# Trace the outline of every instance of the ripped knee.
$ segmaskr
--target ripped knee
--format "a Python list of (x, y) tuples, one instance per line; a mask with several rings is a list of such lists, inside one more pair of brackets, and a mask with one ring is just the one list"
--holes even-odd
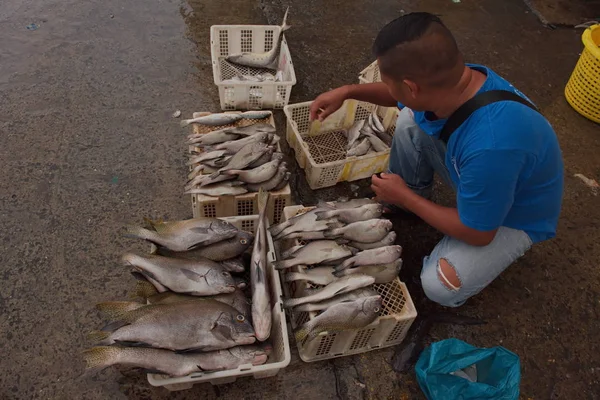
[(461, 289), (462, 284), (458, 275), (455, 268), (449, 263), (447, 259), (442, 258), (438, 261), (437, 268), (437, 276), (442, 285), (448, 289), (452, 291), (457, 291)]

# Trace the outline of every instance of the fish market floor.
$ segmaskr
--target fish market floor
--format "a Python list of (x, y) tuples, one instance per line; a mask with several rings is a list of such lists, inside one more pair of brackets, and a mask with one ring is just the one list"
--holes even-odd
[[(598, 229), (600, 222), (598, 199), (574, 174), (600, 179), (600, 134), (598, 126), (577, 115), (566, 103), (562, 92), (582, 48), (579, 29), (562, 28), (551, 30), (542, 26), (521, 0), (459, 2), (447, 0), (401, 1), (265, 1), (233, 0), (227, 3), (193, 0), (83, 2), (74, 0), (3, 0), (0, 12), (0, 86), (0, 150), (4, 167), (0, 193), (3, 228), (2, 277), (0, 331), (2, 354), (0, 393), (1, 399), (278, 399), (282, 398), (329, 399), (423, 399), (412, 372), (395, 375), (390, 365), (393, 348), (356, 356), (309, 364), (301, 362), (295, 353), (291, 365), (274, 378), (259, 380), (247, 379), (217, 387), (205, 384), (175, 394), (150, 386), (142, 372), (110, 369), (94, 375), (85, 374), (79, 352), (88, 345), (84, 334), (101, 323), (92, 305), (105, 299), (125, 299), (132, 283), (128, 270), (119, 264), (119, 255), (128, 250), (144, 251), (147, 247), (119, 236), (124, 223), (139, 221), (144, 217), (174, 219), (191, 217), (190, 201), (182, 193), (186, 175), (184, 132), (170, 115), (179, 108), (187, 118), (194, 111), (219, 110), (217, 90), (213, 83), (208, 30), (212, 24), (277, 24), (289, 4), (291, 30), (286, 33), (299, 83), (292, 90), (291, 103), (310, 100), (322, 91), (356, 81), (359, 71), (372, 61), (369, 48), (379, 28), (396, 14), (420, 9), (440, 14), (455, 34), (469, 62), (486, 64), (513, 82), (536, 102), (558, 131), (566, 163), (564, 208), (557, 238), (537, 246), (482, 293), (457, 311), (489, 321), (485, 326), (436, 325), (424, 339), (429, 342), (455, 336), (477, 346), (502, 345), (520, 355), (522, 365), (522, 398), (597, 398), (600, 388), (600, 346), (598, 336), (600, 285)], [(422, 259), (441, 236), (416, 219), (396, 222), (400, 245), (404, 246), (405, 267), (402, 274), (420, 311), (431, 309), (414, 283)], [(368, 193), (365, 181), (312, 192), (299, 169), (291, 176), (297, 203), (312, 204), (319, 198), (327, 200)], [(451, 203), (451, 194), (442, 188), (435, 194), (441, 203)], [(283, 133), (284, 117), (278, 112), (277, 123)], [(284, 142), (291, 166), (297, 167)]]

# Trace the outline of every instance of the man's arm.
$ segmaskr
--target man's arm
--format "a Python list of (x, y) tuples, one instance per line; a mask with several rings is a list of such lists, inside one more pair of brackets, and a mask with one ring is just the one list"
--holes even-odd
[(397, 104), (389, 92), (386, 85), (382, 82), (376, 83), (349, 85), (343, 86), (322, 94), (315, 99), (311, 105), (310, 110), (310, 116), (311, 120), (317, 119), (323, 121), (328, 116), (339, 109), (345, 100), (352, 99), (363, 101), (383, 106), (392, 107)]

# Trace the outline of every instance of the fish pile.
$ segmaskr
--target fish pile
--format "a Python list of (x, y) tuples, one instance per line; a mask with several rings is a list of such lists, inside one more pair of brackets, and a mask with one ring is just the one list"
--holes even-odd
[[(100, 303), (96, 306), (110, 321), (99, 331), (92, 332), (89, 337), (98, 345), (83, 352), (88, 368), (100, 369), (117, 364), (145, 369), (146, 371), (177, 377), (192, 373), (233, 369), (245, 364), (260, 365), (267, 361), (273, 347), (266, 342), (271, 332), (271, 302), (266, 270), (267, 256), (266, 225), (265, 212), (268, 192), (260, 191), (259, 196), (260, 215), (256, 230), (256, 236), (239, 230), (228, 222), (214, 218), (204, 218), (151, 224), (150, 228), (132, 227), (128, 229), (128, 236), (144, 239), (158, 246), (157, 254), (143, 255), (128, 253), (123, 256), (123, 263), (132, 268), (132, 273), (139, 279), (135, 295), (144, 301), (109, 301)], [(251, 277), (251, 305), (244, 291), (245, 281), (232, 275), (249, 272)], [(250, 265), (247, 269), (246, 252), (252, 248)]]
[(281, 82), (284, 80), (283, 75), (283, 71), (280, 70), (273, 74), (269, 72), (265, 72), (261, 74), (252, 75), (239, 73), (229, 79), (223, 80), (222, 83), (227, 84), (233, 84), (241, 82)]
[(355, 122), (346, 133), (347, 142), (346, 153), (348, 157), (353, 156), (361, 156), (371, 152), (380, 152), (388, 150), (391, 146), (392, 140), (392, 136), (387, 133), (378, 116), (375, 111), (365, 120), (360, 120)]
[[(210, 196), (239, 195), (249, 192), (257, 192), (261, 187), (266, 191), (279, 190), (286, 186), (290, 176), (286, 164), (283, 160), (283, 153), (277, 151), (277, 144), (280, 139), (272, 125), (260, 121), (243, 127), (225, 127), (206, 133), (195, 133), (188, 136), (188, 143), (196, 148), (190, 157), (188, 165), (192, 167), (185, 189), (185, 194), (201, 194)], [(243, 113), (223, 113), (210, 115), (183, 121), (182, 127), (192, 123), (210, 126), (220, 126), (233, 124), (242, 119), (263, 120), (272, 114), (267, 111), (248, 111)]]
[(306, 288), (299, 290), (300, 296), (284, 300), (284, 306), (296, 312), (319, 312), (316, 316), (295, 331), (297, 341), (311, 340), (323, 332), (329, 334), (349, 329), (359, 329), (368, 325), (376, 319), (383, 307), (381, 296), (373, 289), (372, 285), (389, 283), (397, 277), (402, 265), (401, 246), (395, 245), (396, 235), (389, 220), (381, 219), (384, 206), (369, 199), (356, 199), (344, 202), (320, 203), (315, 208), (268, 228), (276, 241), (295, 240), (296, 245), (281, 252), (280, 258), (275, 264), (275, 268), (287, 271), (284, 280), (289, 283), (299, 281), (305, 283)]

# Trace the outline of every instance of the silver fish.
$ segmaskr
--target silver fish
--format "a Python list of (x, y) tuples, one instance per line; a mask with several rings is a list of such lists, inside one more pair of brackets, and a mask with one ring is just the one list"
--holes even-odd
[(342, 222), (349, 223), (367, 220), (380, 217), (383, 211), (383, 206), (380, 204), (374, 203), (376, 204), (367, 204), (363, 206), (353, 208), (337, 209), (332, 206), (325, 206), (329, 209), (325, 211), (320, 211), (316, 212), (317, 217), (317, 221), (326, 219), (335, 218)]
[(312, 303), (306, 303), (302, 305), (295, 307), (294, 310), (296, 312), (308, 312), (325, 310), (335, 304), (348, 301), (354, 300), (366, 297), (375, 296), (379, 293), (367, 287), (359, 289), (333, 297), (329, 299), (318, 302)]
[(195, 178), (188, 182), (184, 188), (185, 190), (189, 190), (197, 186), (202, 187), (213, 184), (229, 180), (236, 179), (235, 175), (224, 176), (222, 175), (216, 176), (218, 177), (211, 178), (211, 175), (200, 175), (195, 177)]
[(390, 263), (382, 265), (370, 265), (344, 269), (339, 271), (334, 272), (334, 276), (339, 277), (346, 276), (352, 274), (362, 274), (371, 276), (375, 278), (375, 284), (383, 284), (391, 282), (397, 277), (401, 269), (403, 262), (404, 261), (400, 258)]
[(344, 258), (349, 257), (353, 254), (353, 250), (346, 246), (338, 244), (334, 241), (328, 240), (319, 240), (307, 244), (297, 251), (290, 255), (291, 259), (276, 261), (274, 264), (276, 269), (283, 269), (298, 265), (307, 265), (316, 264), (339, 260)]
[(274, 176), (268, 180), (264, 182), (256, 183), (251, 183), (247, 185), (248, 190), (253, 192), (257, 192), (261, 188), (266, 191), (270, 191), (277, 187), (281, 183), (285, 176), (287, 172), (286, 162), (282, 162), (278, 167), (278, 169)]
[(219, 262), (224, 268), (226, 270), (230, 272), (238, 273), (242, 273), (246, 270), (244, 261), (242, 257), (237, 257), (229, 259), (225, 260)]
[(205, 168), (205, 166), (203, 165), (197, 165), (195, 166), (194, 166), (188, 175), (188, 179), (191, 180), (197, 176), (202, 174), (202, 173)]
[(246, 146), (256, 142), (270, 143), (273, 137), (273, 134), (262, 132), (257, 134), (245, 137), (241, 139), (229, 141), (215, 145), (216, 146), (205, 147), (205, 151), (225, 150), (227, 154), (232, 154), (236, 153)]
[[(324, 235), (324, 231), (301, 231), (297, 232), (293, 232), (288, 234), (283, 235), (278, 239), (281, 240), (297, 239), (300, 240), (321, 240), (328, 239)], [(344, 242), (340, 244), (345, 244)]]
[(244, 52), (244, 53), (233, 54), (226, 57), (226, 60), (241, 65), (257, 68), (277, 69), (277, 60), (280, 50), (282, 36), (284, 31), (291, 27), (287, 24), (287, 20), (288, 10), (286, 10), (279, 34), (273, 38), (273, 48), (267, 52), (259, 53)]
[(237, 181), (226, 181), (224, 182), (215, 183), (207, 186), (193, 188), (186, 191), (185, 190), (185, 194), (201, 194), (215, 197), (231, 195), (237, 195), (244, 194), (248, 192), (247, 188), (241, 182)]
[(330, 283), (336, 279), (333, 274), (335, 268), (331, 267), (325, 266), (323, 267), (317, 267), (305, 270), (301, 272), (290, 272), (285, 275), (284, 282), (292, 282), (298, 280), (303, 280), (318, 285), (326, 285)]
[(249, 166), (253, 162), (260, 158), (268, 149), (268, 147), (265, 143), (259, 142), (255, 142), (243, 148), (233, 156), (229, 162), (226, 166), (221, 168), (218, 172), (212, 175), (218, 175), (225, 171), (233, 169), (243, 169)]
[(203, 165), (205, 166), (204, 170), (207, 174), (211, 168), (216, 170), (212, 173), (216, 172), (219, 169), (227, 165), (231, 160), (233, 156), (231, 155), (227, 155), (229, 156), (224, 156), (219, 158), (203, 161)]
[(133, 267), (144, 275), (159, 282), (164, 286), (174, 292), (200, 296), (213, 295), (223, 293), (232, 293), (235, 289), (235, 283), (230, 273), (224, 270), (221, 265), (208, 259), (200, 260), (194, 260), (174, 258), (152, 255), (141, 256), (131, 253), (123, 255), (123, 263)]
[(183, 127), (187, 126), (193, 123), (210, 126), (219, 126), (231, 124), (237, 122), (243, 118), (240, 114), (234, 113), (219, 113), (215, 114), (211, 114), (209, 115), (191, 119), (182, 120), (179, 124)]
[(208, 160), (217, 159), (228, 155), (228, 153), (224, 150), (216, 150), (218, 151), (205, 152), (195, 156), (190, 157), (189, 161), (185, 164), (188, 165), (192, 165), (196, 164), (201, 163)]
[(273, 113), (269, 111), (247, 111), (241, 113), (242, 118), (249, 119), (264, 119), (270, 117)]
[(328, 238), (335, 238), (342, 237), (345, 239), (352, 241), (357, 241), (365, 243), (370, 243), (382, 240), (392, 228), (392, 224), (391, 221), (383, 219), (370, 219), (370, 220), (354, 222), (340, 228), (331, 229), (324, 232), (324, 236)]
[(350, 128), (347, 133), (347, 145), (346, 149), (349, 150), (351, 149), (355, 142), (359, 138), (362, 127), (363, 128), (365, 121), (363, 120), (359, 120), (354, 123)]
[(397, 236), (394, 231), (390, 231), (382, 240), (376, 242), (370, 243), (352, 242), (346, 243), (350, 246), (356, 248), (360, 250), (367, 250), (392, 245), (394, 244)]
[(269, 229), (275, 240), (278, 240), (284, 236), (294, 232), (307, 231), (322, 231), (328, 229), (328, 221), (317, 221), (317, 212), (322, 211), (326, 211), (326, 209), (322, 207), (318, 207), (305, 213), (293, 217), (276, 225), (271, 226)]
[(275, 154), (275, 146), (269, 146), (267, 150), (263, 155), (253, 162), (248, 165), (248, 168), (256, 168), (272, 160), (273, 158), (273, 154)]
[(252, 253), (250, 270), (252, 291), (252, 319), (256, 337), (260, 341), (264, 341), (269, 338), (271, 331), (272, 320), (271, 311), (271, 302), (268, 285), (267, 274), (267, 250), (266, 209), (269, 196), (269, 193), (260, 189), (257, 200), (258, 204), (259, 217), (258, 224), (256, 228), (256, 238)]
[(389, 146), (386, 145), (382, 140), (377, 137), (372, 129), (368, 128), (369, 129), (362, 129), (361, 134), (365, 135), (369, 140), (371, 145), (376, 152), (381, 152), (389, 150)]
[(252, 135), (263, 132), (271, 133), (275, 133), (276, 129), (274, 126), (266, 123), (257, 123), (242, 127), (237, 127), (229, 128), (229, 132), (232, 133), (239, 134), (245, 136)]
[(188, 144), (198, 146), (203, 146), (214, 145), (228, 141), (232, 140), (236, 140), (243, 136), (243, 135), (229, 132), (231, 128), (224, 128), (222, 129), (203, 134), (196, 134), (188, 136)]
[(281, 259), (285, 259), (290, 258), (291, 255), (295, 252), (300, 249), (305, 245), (303, 244), (298, 244), (300, 245), (296, 245), (288, 249), (280, 251), (280, 257)]
[(402, 251), (402, 247), (398, 245), (392, 245), (363, 251), (359, 252), (335, 267), (336, 271), (359, 266), (388, 264), (393, 262), (400, 258)]
[(315, 290), (306, 296), (296, 298), (284, 299), (284, 308), (292, 308), (302, 304), (317, 302), (325, 300), (341, 294), (345, 293), (374, 284), (375, 278), (365, 275), (353, 274), (338, 279), (323, 287)]
[[(373, 204), (378, 203), (372, 199), (364, 198), (358, 198), (360, 199), (355, 199), (343, 201), (336, 201), (329, 203), (325, 203), (337, 209), (348, 208), (353, 208), (362, 206), (368, 204)], [(319, 201), (318, 205), (320, 206), (325, 202)]]
[(373, 129), (377, 132), (385, 132), (385, 128), (379, 119), (379, 117), (377, 114), (375, 110), (374, 110), (372, 114), (369, 116), (369, 120)]
[(223, 172), (226, 175), (237, 175), (238, 180), (248, 183), (259, 183), (264, 182), (272, 178), (277, 172), (279, 166), (281, 162), (279, 159), (275, 159), (264, 164), (256, 168), (248, 170), (231, 170)]
[(294, 333), (298, 343), (306, 340), (311, 340), (323, 332), (330, 334), (351, 329), (361, 329), (375, 321), (382, 309), (382, 300), (381, 296), (377, 295), (372, 297), (363, 298), (335, 304), (328, 308), (320, 314), (306, 323)]
[(208, 371), (207, 372), (235, 369), (244, 364), (260, 365), (265, 363), (268, 358), (268, 352), (257, 346), (250, 346), (236, 347), (229, 349), (203, 353), (181, 354), (166, 350), (140, 347), (106, 346), (99, 346), (83, 351), (83, 357), (89, 369), (101, 369), (114, 365), (122, 365), (147, 369), (174, 377), (184, 376), (196, 372)]
[(280, 182), (273, 188), (273, 191), (277, 191), (281, 190), (285, 187), (286, 187), (289, 181), (291, 174), (291, 172), (287, 171)]
[(371, 147), (371, 144), (369, 138), (365, 138), (360, 141), (361, 142), (356, 142), (346, 153), (348, 157), (357, 156), (355, 157), (361, 156), (367, 153)]
[[(207, 259), (220, 262), (229, 259), (239, 256), (247, 250), (253, 243), (253, 234), (243, 231), (239, 231), (234, 237), (217, 242), (207, 246), (203, 246), (185, 253), (173, 253), (160, 249), (158, 254), (169, 257), (178, 257), (195, 260), (200, 260)], [(243, 268), (238, 272), (244, 272)]]
[(251, 344), (255, 342), (254, 332), (251, 325), (242, 314), (231, 306), (217, 301), (205, 299), (200, 308), (197, 301), (150, 305), (127, 313), (121, 319), (105, 326), (102, 331), (90, 333), (90, 339), (97, 341), (102, 345), (109, 345), (117, 343), (133, 343), (177, 351), (208, 351), (225, 349), (240, 345)]
[(126, 236), (143, 239), (177, 252), (188, 251), (201, 246), (205, 246), (226, 239), (236, 236), (238, 232), (237, 228), (228, 222), (215, 218), (196, 218), (180, 221), (158, 222), (146, 220), (150, 227), (150, 229), (134, 226), (128, 226)]

